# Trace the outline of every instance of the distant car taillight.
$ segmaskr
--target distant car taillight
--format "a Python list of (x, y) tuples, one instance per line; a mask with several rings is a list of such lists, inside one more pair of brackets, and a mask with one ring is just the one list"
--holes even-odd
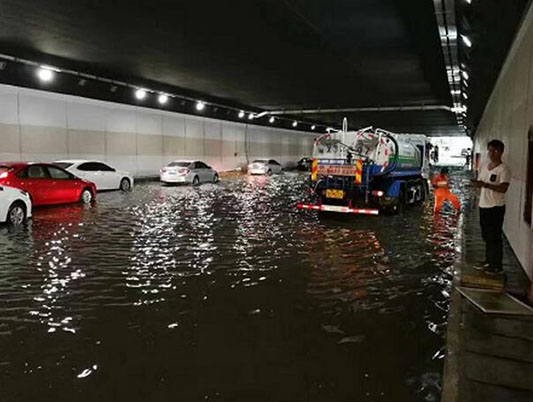
[(181, 169), (177, 172), (181, 174), (186, 174), (190, 173), (190, 170), (188, 169)]

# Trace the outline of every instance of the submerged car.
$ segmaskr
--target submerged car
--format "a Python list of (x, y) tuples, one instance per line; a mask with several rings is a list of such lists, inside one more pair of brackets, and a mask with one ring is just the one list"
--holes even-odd
[(103, 162), (92, 160), (62, 160), (54, 162), (54, 164), (72, 173), (76, 176), (94, 183), (98, 191), (103, 190), (115, 190), (130, 191), (134, 185), (134, 180), (130, 173), (118, 170)]
[(22, 190), (6, 186), (0, 186), (0, 223), (7, 223), (14, 226), (18, 226), (24, 223), (29, 218), (32, 216), (32, 203), (29, 194)]
[(248, 173), (255, 175), (261, 175), (268, 174), (266, 175), (279, 174), (282, 172), (282, 166), (278, 162), (273, 159), (259, 159), (254, 161), (248, 165)]
[(196, 185), (207, 182), (216, 183), (219, 181), (219, 176), (216, 171), (202, 161), (187, 161), (180, 160), (171, 162), (165, 167), (160, 170), (160, 182), (170, 184), (186, 183)]
[(91, 203), (96, 197), (96, 184), (80, 178), (54, 164), (46, 163), (12, 162), (14, 163), (0, 163), (0, 185), (4, 185), (16, 188), (24, 191), (28, 193), (34, 206), (71, 203), (80, 202), (87, 204)]

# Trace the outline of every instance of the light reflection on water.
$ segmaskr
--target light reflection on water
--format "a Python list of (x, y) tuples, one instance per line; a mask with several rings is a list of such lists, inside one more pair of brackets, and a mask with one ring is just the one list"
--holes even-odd
[(325, 217), (296, 211), (295, 204), (307, 195), (304, 176), (291, 174), (273, 177), (247, 177), (199, 187), (162, 187), (157, 183), (139, 184), (132, 193), (102, 193), (94, 207), (75, 205), (37, 210), (33, 222), (23, 230), (0, 229), (0, 380), (3, 401), (64, 400), (91, 401), (95, 400), (164, 401), (174, 398), (186, 400), (259, 401), (438, 400), (452, 264), (460, 250), (460, 216), (432, 217), (431, 206), (411, 208), (401, 215), (373, 217)]

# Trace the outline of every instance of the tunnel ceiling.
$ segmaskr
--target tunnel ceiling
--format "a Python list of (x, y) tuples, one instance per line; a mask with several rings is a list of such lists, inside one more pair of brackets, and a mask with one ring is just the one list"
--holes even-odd
[[(432, 0), (297, 0), (159, 1), (147, 2), (108, 0), (3, 0), (0, 4), (0, 53), (129, 82), (136, 85), (150, 85), (155, 89), (165, 89), (222, 103), (266, 110), (425, 105), (452, 105)], [(454, 135), (459, 133), (454, 114), (447, 111), (420, 111), (416, 112), (367, 112), (307, 115), (306, 120), (340, 125), (343, 116), (348, 116), (352, 127), (374, 125), (396, 131), (422, 132), (435, 135)], [(1, 81), (21, 83), (21, 75), (5, 68), (0, 74)], [(482, 110), (486, 97), (472, 98), (473, 110)], [(508, 40), (498, 45), (500, 65), (509, 44)], [(516, 11), (512, 16), (516, 25)]]

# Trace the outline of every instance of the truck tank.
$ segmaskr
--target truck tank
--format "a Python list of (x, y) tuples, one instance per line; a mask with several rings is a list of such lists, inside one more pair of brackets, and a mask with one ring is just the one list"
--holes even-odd
[(422, 165), (422, 157), (420, 149), (412, 143), (410, 137), (397, 134), (387, 133), (387, 136), (369, 131), (361, 130), (356, 132), (339, 132), (326, 135), (316, 140), (313, 158), (321, 159), (329, 159), (333, 160), (338, 159), (344, 160), (354, 158), (361, 158), (372, 160), (375, 164), (380, 166), (384, 169), (390, 166), (394, 165), (394, 170), (399, 171), (416, 169), (420, 169)]
[(298, 208), (322, 211), (375, 215), (382, 211), (397, 213), (404, 205), (424, 202), (428, 193), (428, 188), (426, 172), (428, 165), (426, 158), (427, 137), (419, 134), (396, 134), (380, 129), (369, 127), (356, 131), (347, 131), (347, 120), (344, 120), (343, 131), (331, 132), (317, 137), (314, 144), (312, 172), (309, 181), (311, 198), (317, 203), (308, 204), (304, 203), (298, 204)]

